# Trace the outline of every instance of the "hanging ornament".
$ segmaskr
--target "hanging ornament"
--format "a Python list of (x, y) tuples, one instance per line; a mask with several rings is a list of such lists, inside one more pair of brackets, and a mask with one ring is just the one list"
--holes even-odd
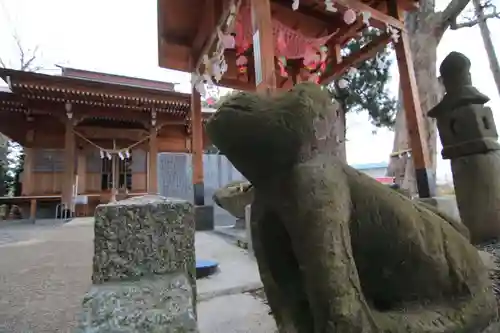
[(242, 55), (240, 55), (236, 60), (236, 65), (239, 66), (246, 65), (248, 62), (248, 60), (246, 56)]
[(318, 84), (319, 82), (320, 74), (317, 72), (316, 72), (312, 74), (308, 77), (308, 81), (311, 82)]
[(345, 23), (349, 25), (353, 24), (356, 20), (356, 13), (355, 11), (351, 9), (347, 9), (344, 14), (343, 18)]
[(292, 7), (292, 8), (294, 11), (298, 10), (300, 4), (300, 0), (293, 0)]
[(325, 45), (324, 45), (320, 47), (320, 62), (325, 62), (327, 58), (328, 52), (328, 47)]
[(119, 155), (120, 160), (124, 160), (124, 156), (122, 152), (120, 152), (122, 151), (118, 152), (118, 157)]
[(100, 150), (100, 157), (102, 160), (105, 156), (105, 154), (103, 150)]
[(210, 78), (212, 71), (212, 64), (211, 59), (207, 56), (209, 55), (205, 54), (202, 61), (204, 66), (204, 73), (202, 77), (204, 81), (206, 81), (205, 83), (210, 80), (211, 82), (211, 78)]
[(334, 5), (333, 0), (325, 0), (324, 3), (325, 3), (325, 7), (326, 11), (333, 12), (337, 12), (338, 10)]
[(196, 83), (195, 88), (201, 96), (205, 96), (206, 94), (206, 88), (204, 83), (201, 79)]
[(113, 159), (112, 158), (111, 154), (108, 152), (106, 152), (106, 156), (108, 159), (109, 160)]
[(311, 47), (308, 47), (305, 52), (303, 58), (303, 63), (305, 67), (315, 67), (317, 63), (321, 60), (321, 56), (320, 53)]
[(238, 72), (241, 74), (243, 74), (247, 73), (247, 67), (248, 61), (247, 57), (243, 55), (239, 55), (236, 60), (236, 64), (238, 68)]
[(222, 72), (220, 66), (218, 62), (217, 62), (212, 65), (212, 75), (214, 78), (216, 82), (219, 82), (221, 80), (222, 76)]
[(341, 89), (346, 89), (348, 85), (348, 84), (347, 80), (343, 79), (340, 79), (338, 82), (338, 87)]
[(211, 106), (215, 104), (215, 99), (211, 97), (208, 97), (206, 101), (209, 106)]
[(227, 63), (225, 59), (222, 59), (220, 66), (221, 73), (224, 74), (227, 72), (228, 68), (228, 67)]
[(224, 49), (234, 49), (235, 47), (235, 34), (223, 33), (221, 29), (218, 29), (218, 35), (220, 42), (221, 42)]
[(370, 21), (371, 16), (371, 12), (365, 11), (364, 10), (361, 14), (363, 22), (365, 25), (370, 26), (369, 19)]
[(130, 150), (126, 150), (125, 153), (126, 158), (129, 159), (131, 156), (130, 152), (128, 151)]
[(286, 70), (287, 62), (287, 61), (286, 57), (282, 56), (278, 58), (278, 65), (280, 69), (280, 75), (283, 77), (288, 77), (288, 74)]
[(208, 86), (210, 87), (214, 85), (214, 83), (213, 83), (211, 75), (207, 72), (205, 72), (203, 76), (203, 83), (204, 83)]
[(391, 39), (392, 39), (394, 43), (398, 43), (400, 37), (400, 33), (398, 29), (394, 27), (389, 24), (386, 24), (386, 31), (389, 35), (390, 33)]
[(202, 59), (203, 64), (207, 67), (210, 65), (210, 59), (206, 53), (203, 57), (203, 61)]
[(196, 73), (192, 73), (191, 76), (191, 86), (194, 87), (195, 87), (200, 80), (200, 76)]

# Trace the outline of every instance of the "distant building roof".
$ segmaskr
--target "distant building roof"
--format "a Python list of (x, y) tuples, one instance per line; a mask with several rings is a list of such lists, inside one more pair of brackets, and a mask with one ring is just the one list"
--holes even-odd
[(358, 170), (378, 169), (388, 168), (388, 163), (386, 162), (381, 162), (377, 163), (373, 163), (359, 164), (354, 164), (350, 166)]
[(174, 91), (175, 83), (167, 82), (131, 77), (118, 75), (98, 72), (84, 70), (72, 68), (68, 67), (58, 66), (62, 71), (61, 75), (66, 77), (96, 81), (104, 83), (108, 83), (124, 85), (134, 87), (144, 88), (167, 91)]

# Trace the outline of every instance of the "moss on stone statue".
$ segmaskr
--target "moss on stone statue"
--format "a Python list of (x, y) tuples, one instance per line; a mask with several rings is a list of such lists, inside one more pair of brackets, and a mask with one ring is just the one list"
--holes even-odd
[(467, 232), (444, 216), (436, 214), (433, 209), (414, 202), (336, 159), (331, 152), (338, 138), (331, 123), (334, 119), (328, 94), (316, 85), (308, 83), (295, 86), (290, 92), (268, 97), (245, 93), (237, 95), (223, 103), (207, 125), (207, 131), (212, 141), (254, 186), (255, 196), (252, 208), (252, 240), (267, 298), (281, 332), (404, 333), (457, 333), (478, 333), (497, 318), (498, 310), (487, 272), (476, 250), (467, 239)]
[[(224, 114), (218, 113), (214, 114), (207, 128), (213, 141), (217, 142), (217, 147), (231, 156), (230, 160), (244, 175), (250, 173), (252, 179), (263, 177), (278, 172), (284, 168), (289, 168), (299, 161), (299, 151), (304, 141), (310, 141), (315, 133), (310, 123), (316, 119), (324, 119), (328, 114), (328, 109), (331, 104), (330, 98), (327, 93), (316, 89), (313, 85), (302, 84), (299, 89), (294, 89), (295, 93), (281, 95), (276, 98), (244, 92), (231, 97), (221, 105), (220, 110), (224, 110)], [(233, 124), (242, 124), (233, 128)]]

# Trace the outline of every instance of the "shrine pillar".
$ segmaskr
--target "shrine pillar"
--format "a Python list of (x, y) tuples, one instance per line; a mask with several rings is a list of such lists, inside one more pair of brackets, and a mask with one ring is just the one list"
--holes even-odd
[(254, 66), (255, 70), (255, 77), (256, 91), (270, 92), (276, 89), (275, 62), (274, 45), (272, 23), (270, 0), (251, 0), (251, 7), (253, 39)]
[(158, 143), (156, 123), (156, 119), (154, 118), (151, 125), (150, 129), (149, 146), (149, 152), (148, 175), (148, 194), (158, 194), (158, 172), (157, 168), (158, 160)]
[(85, 150), (79, 150), (78, 154), (77, 163), (78, 186), (78, 193), (76, 194), (81, 194), (86, 192), (86, 179), (87, 169), (86, 162), (87, 162), (86, 158), (86, 154)]
[(24, 149), (24, 156), (23, 169), (21, 183), (21, 193), (14, 193), (14, 197), (20, 194), (24, 196), (34, 195), (34, 172), (35, 160), (34, 156), (35, 150), (32, 148), (34, 140), (34, 129), (32, 128), (33, 124), (32, 120), (28, 119), (29, 128), (26, 134), (26, 141)]
[(109, 201), (113, 202), (117, 201), (118, 187), (119, 180), (118, 167), (118, 158), (119, 157), (114, 154), (112, 154), (111, 159), (111, 163), (112, 181), (111, 196), (111, 200)]
[[(62, 184), (62, 204), (64, 204), (64, 209), (73, 212), (73, 187), (75, 184), (75, 139), (73, 117), (72, 104), (67, 102), (66, 107), (65, 132), (64, 155), (65, 156), (64, 173)], [(71, 215), (64, 215), (69, 217)]]
[(21, 195), (26, 196), (34, 195), (33, 190), (34, 186), (33, 181), (34, 177), (34, 149), (30, 147), (24, 147), (24, 160), (21, 185)]
[(214, 230), (214, 210), (212, 205), (205, 205), (204, 196), (205, 198), (204, 176), (203, 165), (203, 125), (202, 116), (201, 97), (198, 91), (193, 87), (191, 97), (191, 142), (192, 164), (192, 180), (193, 184), (195, 223), (196, 230)]
[[(418, 94), (418, 90), (410, 47), (409, 37), (407, 31), (400, 31), (401, 36), (399, 41), (394, 43), (400, 77), (400, 87), (403, 99), (403, 106), (405, 114), (409, 143), (410, 141), (411, 154), (414, 165), (417, 187), (420, 198), (428, 198), (436, 195), (434, 174), (431, 163), (426, 140), (426, 131), (423, 114)], [(396, 0), (391, 0), (388, 4), (389, 14), (403, 22), (404, 18), (402, 9), (398, 7)]]
[(194, 205), (201, 206), (205, 204), (204, 200), (205, 192), (204, 194), (203, 151), (203, 131), (202, 116), (201, 97), (199, 93), (196, 89), (192, 89), (191, 100), (191, 138), (192, 168), (192, 177), (194, 200)]

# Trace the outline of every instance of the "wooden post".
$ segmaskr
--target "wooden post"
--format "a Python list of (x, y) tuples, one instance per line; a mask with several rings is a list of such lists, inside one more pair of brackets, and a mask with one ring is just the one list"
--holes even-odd
[(111, 199), (112, 202), (115, 202), (116, 200), (118, 185), (118, 168), (117, 170), (118, 162), (118, 158), (119, 157), (114, 154), (112, 154), (111, 159), (111, 164), (112, 180)]
[(33, 195), (35, 187), (34, 180), (34, 168), (35, 164), (34, 155), (34, 149), (32, 148), (34, 141), (35, 132), (34, 125), (32, 119), (28, 119), (28, 129), (26, 135), (26, 141), (24, 149), (24, 161), (23, 166), (22, 179), (20, 179), (21, 187), (21, 195)]
[(30, 220), (34, 222), (36, 220), (37, 204), (37, 200), (35, 199), (31, 199), (30, 202)]
[(34, 184), (33, 180), (34, 172), (34, 149), (29, 147), (24, 147), (24, 162), (21, 182), (22, 186), (21, 187), (21, 195), (26, 196), (33, 195)]
[(251, 0), (251, 8), (253, 35), (253, 45), (254, 59), (255, 75), (256, 91), (269, 92), (276, 90), (275, 62), (273, 33), (272, 29), (271, 12), (270, 0)]
[(192, 138), (191, 147), (193, 172), (192, 176), (194, 199), (194, 204), (200, 206), (204, 206), (204, 188), (203, 165), (203, 131), (202, 116), (201, 97), (197, 90), (193, 88), (191, 96), (191, 134)]
[(87, 175), (86, 166), (86, 154), (85, 150), (80, 150), (78, 153), (77, 173), (78, 177), (78, 194), (85, 193), (86, 191), (86, 173)]
[[(399, 41), (394, 44), (400, 76), (400, 86), (402, 93), (406, 123), (411, 149), (412, 158), (415, 169), (415, 173), (419, 197), (424, 198), (435, 196), (435, 181), (433, 178), (426, 139), (426, 131), (420, 103), (411, 53), (408, 35), (406, 31), (400, 31), (401, 35)], [(389, 1), (389, 11), (392, 16), (402, 21), (404, 20), (402, 11), (395, 0)]]
[(64, 175), (62, 185), (62, 202), (65, 206), (65, 209), (72, 209), (73, 193), (73, 187), (75, 179), (75, 142), (74, 127), (72, 118), (71, 107), (68, 107), (67, 114), (67, 119), (65, 119), (65, 148), (64, 152), (65, 158), (64, 171)]
[(149, 152), (148, 175), (148, 194), (158, 194), (158, 180), (157, 173), (158, 175), (157, 166), (158, 154), (157, 133), (157, 129), (155, 125), (152, 125), (150, 129), (149, 148)]

